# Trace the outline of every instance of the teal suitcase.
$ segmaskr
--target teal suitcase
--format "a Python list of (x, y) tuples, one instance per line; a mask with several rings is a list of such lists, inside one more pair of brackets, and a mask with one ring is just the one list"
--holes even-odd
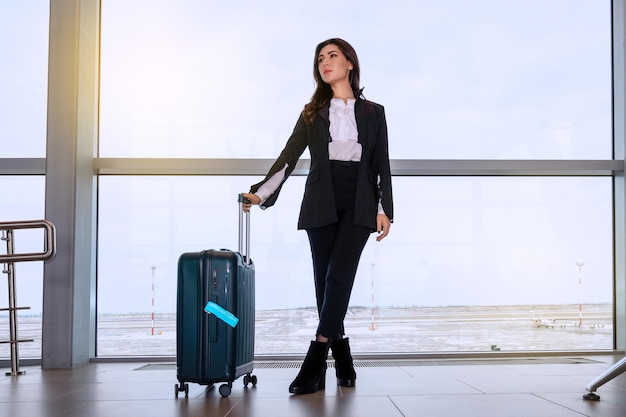
[[(177, 378), (179, 382), (175, 388), (175, 395), (183, 391), (188, 397), (189, 389), (188, 382), (211, 386), (217, 383), (224, 382), (219, 388), (219, 393), (223, 398), (231, 394), (233, 381), (244, 375), (243, 383), (246, 388), (251, 383), (255, 387), (258, 379), (252, 373), (254, 366), (255, 306), (255, 276), (254, 265), (249, 256), (249, 213), (246, 214), (246, 251), (243, 255), (243, 215), (240, 202), (239, 237), (239, 252), (226, 249), (215, 249), (185, 253), (179, 257), (178, 264), (176, 335), (177, 359)], [(233, 328), (232, 323), (204, 310), (210, 300), (239, 319)]]

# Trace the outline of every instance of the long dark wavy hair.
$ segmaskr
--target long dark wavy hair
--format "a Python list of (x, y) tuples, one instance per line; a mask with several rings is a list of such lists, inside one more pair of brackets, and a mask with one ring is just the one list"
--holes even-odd
[(321, 49), (330, 44), (336, 45), (353, 67), (349, 74), (349, 81), (355, 98), (364, 98), (360, 86), (360, 72), (359, 61), (355, 50), (349, 43), (342, 39), (338, 38), (332, 38), (319, 43), (315, 50), (313, 70), (313, 74), (317, 85), (309, 103), (305, 105), (304, 112), (305, 121), (312, 123), (317, 112), (329, 102), (333, 96), (333, 92), (330, 85), (324, 82), (319, 71), (318, 59)]

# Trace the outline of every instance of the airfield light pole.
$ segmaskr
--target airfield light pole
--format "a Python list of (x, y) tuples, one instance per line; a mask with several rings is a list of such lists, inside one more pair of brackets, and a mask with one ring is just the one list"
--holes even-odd
[(151, 331), (151, 335), (154, 335), (154, 328), (155, 308), (155, 272), (156, 266), (151, 266), (152, 272), (152, 309), (151, 320), (152, 324)]
[(584, 266), (585, 262), (578, 262), (576, 263), (579, 269), (579, 281), (578, 279), (579, 285), (579, 327), (582, 327), (582, 267)]
[(371, 325), (368, 330), (376, 330), (374, 319), (374, 273), (375, 263), (371, 263)]

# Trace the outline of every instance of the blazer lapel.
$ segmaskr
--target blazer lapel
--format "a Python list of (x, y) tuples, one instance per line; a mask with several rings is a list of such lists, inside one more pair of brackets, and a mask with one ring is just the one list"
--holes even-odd
[(366, 109), (362, 99), (357, 99), (355, 105), (355, 117), (357, 125), (358, 135), (358, 141), (364, 149), (368, 147), (367, 138), (366, 131), (367, 133), (367, 124), (368, 118), (366, 113)]
[(329, 103), (320, 109), (318, 113), (324, 122), (325, 128), (326, 126), (326, 132), (325, 130), (327, 141), (330, 141), (330, 134), (329, 129), (330, 125), (329, 118)]
[(329, 118), (329, 103), (319, 110), (317, 114), (321, 120), (317, 119), (314, 122), (313, 134), (310, 140), (309, 146), (312, 153), (312, 160), (313, 158), (313, 153), (316, 153), (323, 159), (329, 160), (328, 151), (328, 143), (330, 140), (330, 133), (329, 129), (330, 125)]
[(318, 113), (326, 123), (329, 123), (329, 104), (327, 104), (321, 108)]

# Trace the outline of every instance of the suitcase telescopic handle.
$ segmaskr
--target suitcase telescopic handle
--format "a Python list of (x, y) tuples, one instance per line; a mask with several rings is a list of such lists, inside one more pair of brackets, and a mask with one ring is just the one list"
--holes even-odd
[[(239, 235), (238, 240), (238, 251), (242, 256), (246, 264), (249, 265), (251, 260), (250, 259), (250, 211), (244, 213), (243, 209), (243, 204), (251, 202), (240, 194), (238, 195), (239, 209), (239, 222), (238, 231)], [(245, 233), (244, 230), (244, 215), (245, 213)], [(244, 240), (245, 242), (245, 252), (243, 251), (244, 247)]]

